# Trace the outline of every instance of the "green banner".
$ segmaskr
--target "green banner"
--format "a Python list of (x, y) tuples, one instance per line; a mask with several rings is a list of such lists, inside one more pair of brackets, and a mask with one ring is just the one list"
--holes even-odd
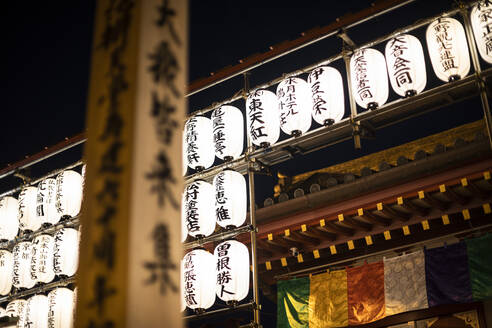
[(470, 277), (472, 288), (472, 292), (474, 300), (480, 300), (490, 298), (492, 298), (492, 262), (490, 259), (492, 252), (492, 234), (488, 234), (479, 238), (469, 239), (466, 240), (468, 256)]
[(279, 281), (277, 285), (277, 328), (309, 328), (309, 305), (310, 283), (309, 277), (294, 279), (286, 281)]

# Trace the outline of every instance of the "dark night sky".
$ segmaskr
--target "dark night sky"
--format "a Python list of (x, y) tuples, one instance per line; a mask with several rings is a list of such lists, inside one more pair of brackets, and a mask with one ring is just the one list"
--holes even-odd
[[(9, 2), (4, 21), (4, 50), (7, 54), (2, 86), (3, 114), (0, 144), (2, 148), (0, 167), (21, 159), (26, 155), (32, 154), (84, 130), (86, 102), (91, 50), (94, 1), (83, 0), (79, 1)], [(236, 64), (239, 60), (255, 53), (266, 51), (270, 45), (298, 37), (300, 33), (317, 26), (324, 26), (348, 12), (356, 12), (369, 6), (371, 2), (359, 0), (329, 1), (264, 1), (252, 0), (245, 2), (220, 0), (216, 1), (190, 0), (190, 80), (205, 76), (225, 66)], [(321, 154), (306, 157), (291, 165), (280, 165), (277, 169), (292, 174), (307, 170), (324, 167), (440, 131), (481, 117), (480, 103), (476, 102), (436, 112), (428, 117), (415, 119), (380, 131), (376, 140), (363, 142), (363, 151), (355, 151), (351, 141), (331, 147)], [(414, 4), (349, 31), (356, 44), (360, 44), (414, 22), (419, 18), (435, 14), (450, 6), (451, 0), (418, 1)], [(342, 43), (334, 37), (317, 45), (295, 53), (252, 73), (251, 82), (253, 86), (338, 53)], [(239, 78), (190, 99), (189, 110), (193, 111), (230, 96), (243, 86)], [(429, 71), (428, 87), (437, 85), (433, 73)], [(422, 29), (417, 32), (421, 42), (425, 43)]]

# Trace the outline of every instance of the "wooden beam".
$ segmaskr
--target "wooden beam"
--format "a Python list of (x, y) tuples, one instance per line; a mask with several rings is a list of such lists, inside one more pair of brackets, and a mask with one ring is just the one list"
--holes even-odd
[(326, 239), (332, 241), (336, 240), (337, 238), (337, 234), (332, 232), (327, 232), (329, 231), (319, 229), (319, 227), (308, 227), (306, 231), (300, 231), (299, 233), (310, 237), (319, 238), (322, 240)]
[(380, 202), (381, 203), (377, 203), (377, 209), (376, 213), (381, 213), (388, 217), (395, 220), (402, 221), (407, 221), (410, 217), (410, 215), (406, 213), (400, 212), (398, 212), (390, 207)]
[(424, 191), (419, 191), (418, 194), (418, 198), (429, 206), (432, 207), (436, 207), (441, 210), (443, 211), (447, 209), (448, 208), (450, 204), (447, 204), (433, 196), (429, 193)]
[(364, 210), (363, 208), (359, 208), (357, 211), (357, 216), (371, 222), (376, 225), (387, 226), (388, 226), (392, 223), (392, 219), (384, 218), (374, 214), (369, 211)]
[(354, 229), (350, 228), (337, 224), (333, 222), (327, 222), (326, 221), (325, 226), (319, 228), (321, 229), (324, 229), (329, 232), (335, 233), (339, 233), (347, 236), (351, 236), (354, 235), (355, 231)]
[(319, 238), (310, 236), (304, 235), (297, 231), (292, 231), (289, 236), (284, 236), (284, 239), (291, 240), (293, 241), (311, 245), (315, 246), (320, 244), (320, 240)]
[(410, 201), (410, 200), (400, 196), (400, 197), (397, 198), (397, 205), (398, 205), (410, 212), (414, 214), (414, 215), (425, 216), (429, 213), (429, 209), (417, 205)]
[(368, 231), (372, 230), (373, 226), (373, 224), (358, 220), (352, 217), (345, 217), (343, 223), (352, 227), (352, 228), (366, 230), (364, 231)]
[(439, 187), (440, 193), (446, 197), (450, 201), (458, 202), (459, 204), (463, 205), (469, 202), (469, 199), (466, 197), (456, 193), (454, 190), (442, 183)]
[(283, 246), (272, 243), (268, 243), (267, 241), (261, 239), (257, 239), (257, 246), (263, 249), (265, 249), (273, 252), (279, 255), (284, 254), (285, 254), (288, 252), (288, 248)]

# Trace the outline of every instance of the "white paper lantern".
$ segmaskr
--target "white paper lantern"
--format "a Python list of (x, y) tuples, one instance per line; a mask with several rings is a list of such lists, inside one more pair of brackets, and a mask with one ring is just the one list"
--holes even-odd
[(0, 318), (5, 317), (7, 317), (7, 313), (5, 309), (2, 307), (0, 307)]
[(18, 232), (19, 228), (19, 205), (17, 199), (7, 196), (0, 200), (0, 240), (13, 240), (16, 236)]
[(249, 95), (246, 102), (246, 112), (248, 137), (254, 145), (265, 148), (273, 145), (278, 141), (280, 133), (280, 116), (278, 100), (277, 96), (273, 92), (263, 89), (258, 89)]
[(82, 185), (82, 201), (84, 198), (85, 190), (86, 178), (86, 174), (87, 166), (88, 165), (84, 164), (81, 169)]
[(186, 204), (184, 196), (185, 196), (183, 192), (181, 199), (182, 199), (181, 204), (181, 242), (184, 243), (187, 238), (188, 234), (185, 205), (187, 205)]
[(18, 201), (19, 209), (19, 216), (18, 214), (19, 222), (19, 226), (21, 230), (28, 231), (34, 231), (38, 230), (41, 226), (41, 222), (40, 218), (36, 215), (37, 192), (37, 188), (31, 186), (25, 188), (20, 192)]
[(215, 274), (215, 267), (214, 256), (206, 250), (200, 249), (195, 249), (185, 255), (182, 264), (182, 270), (184, 285), (184, 297), (186, 305), (191, 309), (196, 310), (200, 312), (211, 307), (215, 301), (215, 290), (213, 282), (216, 279)]
[(39, 183), (37, 189), (36, 210), (36, 214), (42, 224), (49, 224), (53, 225), (57, 223), (60, 217), (57, 213), (56, 202), (56, 195), (57, 191), (56, 184), (56, 179), (51, 178), (47, 178)]
[(492, 3), (482, 0), (477, 3), (472, 9), (470, 14), (474, 37), (481, 57), (485, 61), (490, 64), (492, 64)]
[(75, 274), (77, 270), (78, 266), (79, 248), (79, 233), (76, 229), (70, 228), (64, 228), (57, 231), (54, 237), (55, 241), (54, 250), (54, 270), (56, 275), (71, 276)]
[(14, 258), (13, 265), (13, 285), (18, 288), (31, 288), (35, 285), (37, 281), (32, 277), (31, 273), (32, 251), (32, 242), (19, 242), (13, 249), (13, 254)]
[(214, 254), (216, 266), (216, 278), (217, 296), (222, 300), (231, 304), (233, 304), (244, 299), (248, 295), (249, 287), (249, 274), (250, 270), (249, 257), (249, 253), (247, 247), (243, 244), (234, 240), (229, 240), (218, 244), (214, 251)]
[(383, 54), (377, 50), (369, 48), (365, 48), (357, 51), (353, 54), (350, 60), (351, 80), (352, 90), (357, 104), (361, 107), (372, 110), (385, 104), (388, 98), (389, 91), (388, 86), (388, 78), (385, 59)]
[(313, 100), (312, 117), (318, 123), (324, 125), (330, 125), (340, 121), (343, 118), (345, 110), (345, 105), (342, 76), (338, 70), (328, 66), (322, 66), (315, 69), (309, 74), (308, 79), (309, 87), (310, 85)]
[(28, 299), (26, 309), (26, 318), (25, 327), (34, 328), (48, 328), (48, 313), (49, 309), (48, 300), (47, 296), (43, 295), (35, 295)]
[(74, 292), (67, 288), (57, 288), (48, 293), (48, 303), (49, 307), (48, 314), (48, 328), (72, 328), (74, 325), (74, 315), (75, 307)]
[(199, 180), (191, 183), (187, 186), (183, 195), (183, 202), (186, 204), (184, 208), (188, 233), (193, 237), (198, 237), (198, 238), (211, 235), (215, 228), (214, 199), (214, 190), (212, 184)]
[(246, 183), (242, 174), (232, 170), (226, 169), (215, 176), (213, 180), (213, 187), (215, 191), (215, 217), (217, 224), (225, 228), (242, 226), (246, 219), (247, 208), (246, 189)]
[(12, 287), (13, 279), (13, 254), (7, 250), (0, 250), (0, 295), (6, 295), (10, 293)]
[(72, 170), (66, 170), (59, 174), (56, 179), (57, 190), (56, 195), (56, 207), (59, 218), (66, 216), (74, 217), (79, 214), (81, 207), (83, 193), (83, 189), (82, 185), (83, 181), (80, 174)]
[(19, 318), (17, 322), (17, 327), (19, 328), (23, 328), (25, 327), (26, 319), (27, 301), (22, 299), (17, 299), (8, 303), (6, 307), (6, 316), (11, 317), (15, 317)]
[(385, 50), (385, 54), (390, 82), (393, 89), (397, 94), (403, 97), (411, 96), (419, 93), (424, 90), (426, 83), (426, 73), (425, 60), (422, 46), (419, 40), (414, 36), (407, 34), (402, 34), (388, 41)]
[(466, 76), (470, 69), (470, 61), (468, 51), (467, 41), (464, 29), (460, 22), (453, 18), (446, 17), (438, 19), (429, 25), (426, 32), (426, 37), (429, 54), (434, 72), (439, 79), (445, 82), (457, 80)]
[(185, 129), (182, 133), (182, 147), (181, 151), (182, 157), (182, 176), (186, 176), (188, 168), (187, 162), (186, 143), (186, 134)]
[(213, 142), (213, 134), (212, 121), (206, 117), (200, 116), (195, 116), (187, 120), (185, 125), (186, 139), (186, 149), (185, 147), (187, 161), (187, 165), (191, 168), (200, 171), (208, 168), (213, 165), (215, 157), (215, 152)]
[(39, 282), (45, 283), (49, 283), (53, 280), (55, 276), (54, 267), (54, 249), (55, 241), (53, 236), (45, 234), (34, 237), (32, 244), (31, 272), (32, 278)]
[(215, 155), (219, 158), (225, 161), (236, 159), (242, 154), (244, 141), (244, 121), (243, 116), (240, 110), (233, 106), (224, 105), (214, 110), (211, 117), (213, 126), (213, 139), (215, 151)]
[(311, 91), (307, 82), (300, 78), (295, 77), (291, 77), (282, 81), (277, 87), (276, 93), (279, 101), (280, 121), (280, 127), (287, 135), (298, 136), (308, 131), (311, 125), (311, 112), (313, 105), (311, 94)]

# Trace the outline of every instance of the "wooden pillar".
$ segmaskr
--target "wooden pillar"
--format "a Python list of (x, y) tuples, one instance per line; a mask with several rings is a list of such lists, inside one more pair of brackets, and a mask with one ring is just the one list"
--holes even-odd
[(181, 155), (182, 129), (186, 108), (185, 96), (187, 81), (187, 30), (188, 0), (101, 0), (97, 3), (87, 120), (88, 140), (85, 150), (87, 172), (81, 223), (82, 228), (76, 327), (86, 328), (141, 327), (181, 327), (180, 261), (182, 256), (180, 240), (180, 204), (183, 187)]

